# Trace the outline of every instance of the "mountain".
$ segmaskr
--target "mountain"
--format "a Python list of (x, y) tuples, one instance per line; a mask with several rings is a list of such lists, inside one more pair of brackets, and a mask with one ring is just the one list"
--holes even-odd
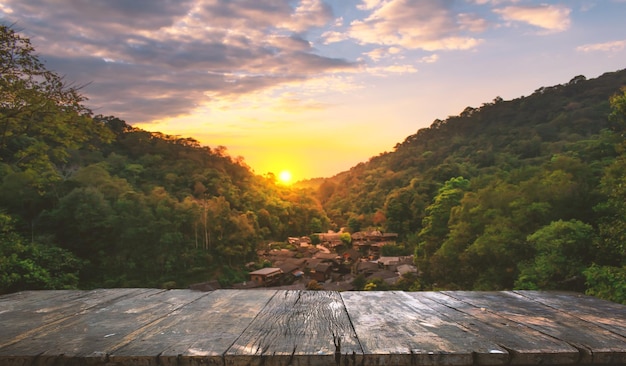
[(0, 293), (40, 288), (147, 287), (185, 287), (191, 283), (219, 279), (225, 284), (246, 281), (245, 263), (257, 260), (256, 249), (265, 247), (268, 242), (327, 229), (330, 223), (320, 204), (307, 192), (278, 185), (271, 179), (255, 175), (241, 160), (231, 158), (224, 147), (201, 146), (196, 140), (133, 128), (121, 119), (113, 116), (95, 116), (82, 104), (84, 100), (79, 87), (67, 85), (59, 75), (45, 68), (27, 39), (9, 27), (0, 25), (0, 171)]
[[(606, 253), (620, 252), (603, 241), (602, 223), (606, 220), (606, 201), (611, 199), (607, 183), (607, 173), (622, 156), (619, 118), (608, 119), (612, 110), (610, 99), (626, 85), (626, 69), (588, 80), (583, 76), (576, 76), (566, 84), (539, 88), (532, 95), (508, 101), (498, 97), (479, 107), (467, 107), (458, 115), (434, 121), (430, 127), (421, 129), (395, 146), (394, 151), (377, 156), (321, 183), (316, 193), (332, 221), (353, 231), (370, 228), (399, 233), (404, 245), (416, 253), (416, 263), (422, 273), (416, 288), (504, 289), (517, 287), (585, 289), (582, 269), (597, 263), (620, 263)], [(545, 236), (549, 234), (560, 240), (558, 230), (574, 235), (572, 248), (543, 248), (550, 245)], [(553, 272), (560, 265), (541, 262), (552, 254), (564, 263), (560, 273), (540, 273), (539, 266), (549, 267)], [(560, 252), (574, 251), (566, 255)]]
[[(436, 121), (398, 144), (393, 152), (383, 153), (332, 178), (310, 180), (290, 188), (253, 173), (240, 159), (231, 158), (224, 147), (201, 146), (196, 140), (133, 128), (116, 116), (96, 116), (84, 106), (80, 88), (66, 83), (38, 59), (29, 41), (7, 26), (0, 26), (0, 257), (0, 293), (32, 289), (119, 287), (186, 287), (191, 283), (217, 279), (224, 285), (246, 280), (247, 270), (268, 265), (256, 254), (277, 241), (288, 247), (287, 238), (346, 227), (351, 232), (374, 229), (398, 233), (398, 242), (384, 249), (394, 253), (414, 253), (419, 276), (404, 280), (402, 289), (558, 289), (582, 291), (616, 301), (626, 301), (626, 71), (610, 72), (590, 81), (580, 75), (565, 84), (537, 89), (532, 95), (509, 101), (498, 98), (477, 108), (467, 107), (459, 115)], [(364, 288), (375, 288), (383, 280), (358, 278)]]

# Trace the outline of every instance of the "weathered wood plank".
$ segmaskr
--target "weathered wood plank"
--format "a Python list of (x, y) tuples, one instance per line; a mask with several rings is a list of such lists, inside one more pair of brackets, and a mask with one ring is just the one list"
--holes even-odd
[[(518, 323), (524, 324), (529, 327), (560, 340), (565, 341), (579, 350), (581, 356), (579, 362), (589, 364), (595, 363), (604, 364), (626, 364), (626, 339), (596, 325), (585, 321), (566, 313), (544, 305), (538, 302), (529, 299), (513, 292), (472, 292), (457, 291), (443, 293), (478, 307), (495, 312), (506, 318)], [(607, 318), (612, 315), (606, 314)]]
[(551, 307), (561, 312), (565, 312), (586, 321), (597, 325), (621, 336), (626, 337), (626, 306), (577, 293), (565, 292), (531, 291), (514, 291), (518, 294)]
[(228, 290), (219, 290), (207, 294), (173, 312), (163, 321), (139, 335), (129, 343), (117, 350), (111, 352), (109, 361), (115, 363), (139, 365), (209, 365), (223, 365), (223, 356), (229, 348), (247, 327), (276, 292), (275, 290), (250, 290), (246, 291)]
[(426, 305), (418, 300), (420, 293), (410, 294), (399, 292), (345, 292), (341, 294), (364, 351), (365, 365), (389, 364), (394, 365), (473, 365), (476, 359), (481, 364), (493, 365), (506, 364), (508, 360), (508, 354), (506, 350), (474, 333), (441, 316), (438, 310)]
[(362, 353), (339, 293), (326, 291), (279, 291), (268, 303), (225, 354), (225, 362), (227, 366), (253, 365), (277, 366), (320, 365), (332, 365), (341, 357), (341, 363), (348, 362), (353, 366), (357, 355)]
[[(45, 327), (25, 339), (0, 349), (0, 357), (7, 366), (11, 364), (7, 360), (11, 355), (11, 362), (20, 365), (35, 361), (39, 364), (63, 364), (80, 362), (85, 363), (105, 363), (109, 352), (130, 342), (140, 332), (164, 319), (168, 314), (204, 294), (181, 290), (166, 291), (157, 289), (140, 292), (134, 296), (120, 298), (116, 290), (103, 290), (89, 293), (93, 296), (75, 301), (89, 303), (93, 302), (101, 304), (73, 316), (65, 318), (53, 327)], [(117, 301), (103, 303), (99, 299), (103, 297), (116, 297)]]
[(0, 365), (159, 365), (280, 366), (329, 365), (449, 365), (626, 364), (625, 306), (579, 295), (549, 292), (377, 292), (335, 292), (226, 290), (204, 293), (185, 290), (129, 289), (87, 291), (34, 291), (0, 296)]
[(93, 308), (124, 297), (137, 295), (149, 291), (148, 289), (119, 289), (114, 291), (107, 290), (77, 291), (62, 290), (56, 291), (32, 291), (13, 294), (3, 297), (0, 303), (0, 324), (2, 324), (0, 348), (16, 343), (33, 335), (44, 332), (49, 328), (57, 327), (59, 323), (66, 319), (88, 311)]
[(580, 356), (578, 350), (565, 342), (546, 335), (523, 324), (509, 320), (485, 308), (480, 308), (438, 292), (407, 293), (438, 311), (437, 313), (466, 328), (481, 335), (509, 351), (510, 364), (514, 365), (565, 364), (573, 364), (577, 362)]

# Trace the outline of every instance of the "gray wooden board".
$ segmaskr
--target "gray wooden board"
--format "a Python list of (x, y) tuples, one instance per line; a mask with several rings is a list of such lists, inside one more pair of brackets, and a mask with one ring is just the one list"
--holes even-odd
[(0, 322), (2, 326), (0, 330), (0, 349), (9, 345), (36, 334), (43, 333), (46, 329), (57, 327), (58, 323), (66, 319), (87, 311), (101, 304), (116, 300), (125, 296), (130, 296), (146, 292), (148, 289), (120, 289), (115, 291), (105, 290), (81, 291), (68, 291), (64, 290), (54, 291), (31, 291), (18, 293), (3, 297), (0, 303)]
[(581, 294), (568, 292), (528, 291), (514, 291), (518, 294), (551, 307), (559, 311), (565, 312), (584, 320), (597, 325), (626, 338), (626, 306), (612, 302)]
[(598, 326), (566, 313), (550, 307), (513, 292), (494, 292), (446, 291), (445, 294), (478, 307), (491, 311), (496, 312), (502, 316), (515, 322), (520, 323), (558, 339), (564, 341), (577, 348), (581, 355), (579, 362), (588, 364), (595, 363), (626, 363), (626, 339)]
[(27, 341), (19, 342), (0, 349), (0, 355), (12, 355), (17, 361), (30, 359), (39, 363), (64, 363), (79, 359), (84, 362), (100, 363), (107, 359), (110, 350), (116, 349), (127, 343), (134, 338), (136, 332), (147, 326), (151, 326), (173, 311), (203, 294), (182, 290), (174, 290), (168, 291), (155, 289), (140, 292), (134, 296), (120, 298), (117, 294), (118, 290), (102, 290), (92, 293), (93, 298), (80, 299), (75, 301), (91, 302), (102, 297), (108, 298), (117, 296), (117, 301), (111, 302), (99, 302), (99, 305), (65, 319), (51, 328), (46, 328), (29, 337)]
[(578, 350), (565, 342), (544, 334), (521, 323), (512, 321), (484, 308), (477, 307), (439, 292), (416, 292), (408, 294), (436, 310), (440, 316), (445, 317), (474, 332), (478, 333), (509, 351), (510, 363), (514, 365), (562, 364), (576, 363), (580, 357)]
[(507, 351), (493, 343), (447, 319), (441, 317), (437, 310), (425, 305), (414, 297), (402, 292), (343, 292), (342, 297), (364, 351), (365, 365), (389, 364), (396, 365), (472, 365), (477, 354), (482, 363), (491, 365), (504, 364), (508, 361)]
[(231, 346), (276, 292), (275, 290), (249, 290), (245, 291), (229, 290), (218, 290), (209, 293), (173, 312), (163, 321), (139, 335), (129, 343), (117, 350), (110, 353), (109, 361), (127, 364), (156, 365), (177, 365), (208, 364), (223, 365), (222, 357)]
[(626, 307), (586, 296), (549, 292), (427, 292), (415, 293), (393, 292), (324, 292), (260, 290), (222, 290), (206, 293), (183, 290), (133, 289), (110, 289), (87, 291), (32, 291), (0, 296), (0, 365), (200, 365), (213, 364), (223, 366), (256, 365), (273, 366), (336, 365), (419, 365), (442, 364), (462, 365), (533, 364), (626, 364), (626, 339), (623, 335)]
[(341, 358), (341, 362), (354, 362), (362, 352), (340, 296), (338, 292), (322, 291), (279, 291), (268, 303), (225, 354), (225, 361), (227, 366), (254, 365), (275, 366), (273, 365), (292, 366), (318, 364), (334, 364), (337, 358)]

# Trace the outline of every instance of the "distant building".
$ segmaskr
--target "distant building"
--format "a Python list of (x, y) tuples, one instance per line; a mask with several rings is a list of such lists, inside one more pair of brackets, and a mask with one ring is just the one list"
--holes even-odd
[(279, 268), (263, 268), (249, 273), (251, 281), (261, 286), (270, 286), (279, 282), (284, 272)]

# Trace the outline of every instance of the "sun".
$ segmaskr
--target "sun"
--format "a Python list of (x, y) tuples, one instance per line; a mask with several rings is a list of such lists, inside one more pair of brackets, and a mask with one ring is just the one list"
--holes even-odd
[(292, 175), (289, 171), (285, 170), (284, 170), (280, 172), (278, 177), (280, 182), (284, 184), (290, 184), (292, 179)]

